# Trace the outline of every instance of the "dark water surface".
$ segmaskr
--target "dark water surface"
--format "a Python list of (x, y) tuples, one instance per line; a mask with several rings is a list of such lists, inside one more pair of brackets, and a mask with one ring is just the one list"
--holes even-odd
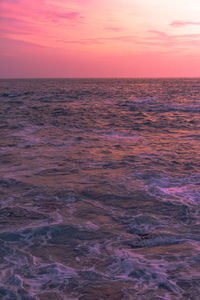
[(74, 300), (183, 299), (199, 299), (200, 291), (200, 113), (200, 79), (158, 79), (56, 80), (0, 80), (0, 91), (1, 114), (0, 123), (1, 146), (0, 213), (0, 300), (25, 299), (53, 300), (65, 299)]

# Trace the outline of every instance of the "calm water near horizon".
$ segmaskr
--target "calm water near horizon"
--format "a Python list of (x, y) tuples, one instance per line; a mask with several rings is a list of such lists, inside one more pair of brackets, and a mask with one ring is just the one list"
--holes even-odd
[(187, 299), (198, 300), (200, 293), (200, 79), (17, 79), (15, 80), (0, 80), (0, 103), (1, 107), (0, 128), (1, 143), (0, 156), (1, 167), (0, 175), (0, 300), (62, 300), (126, 300)]

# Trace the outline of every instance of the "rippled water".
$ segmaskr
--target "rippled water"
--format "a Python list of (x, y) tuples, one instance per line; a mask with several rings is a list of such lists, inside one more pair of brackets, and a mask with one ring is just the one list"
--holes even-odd
[(200, 79), (140, 79), (74, 80), (0, 80), (1, 124), (1, 146), (0, 233), (0, 299), (80, 300), (157, 299), (199, 299), (200, 289), (200, 143)]

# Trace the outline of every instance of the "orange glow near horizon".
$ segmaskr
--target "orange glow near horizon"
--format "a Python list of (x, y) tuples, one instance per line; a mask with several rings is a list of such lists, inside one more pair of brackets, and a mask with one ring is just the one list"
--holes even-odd
[(200, 4), (199, 0), (171, 0), (165, 1), (153, 0), (43, 0), (0, 0), (0, 26), (1, 52), (0, 61), (1, 67), (0, 78), (15, 77), (161, 77), (200, 77)]

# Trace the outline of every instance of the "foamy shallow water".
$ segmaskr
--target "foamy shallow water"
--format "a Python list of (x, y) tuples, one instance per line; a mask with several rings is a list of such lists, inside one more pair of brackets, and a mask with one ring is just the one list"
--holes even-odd
[(0, 299), (72, 299), (89, 300), (100, 299), (199, 299), (200, 289), (200, 226), (199, 222), (200, 210), (200, 175), (199, 146), (200, 79), (146, 79), (56, 80), (0, 80), (1, 121), (1, 128), (0, 231)]

